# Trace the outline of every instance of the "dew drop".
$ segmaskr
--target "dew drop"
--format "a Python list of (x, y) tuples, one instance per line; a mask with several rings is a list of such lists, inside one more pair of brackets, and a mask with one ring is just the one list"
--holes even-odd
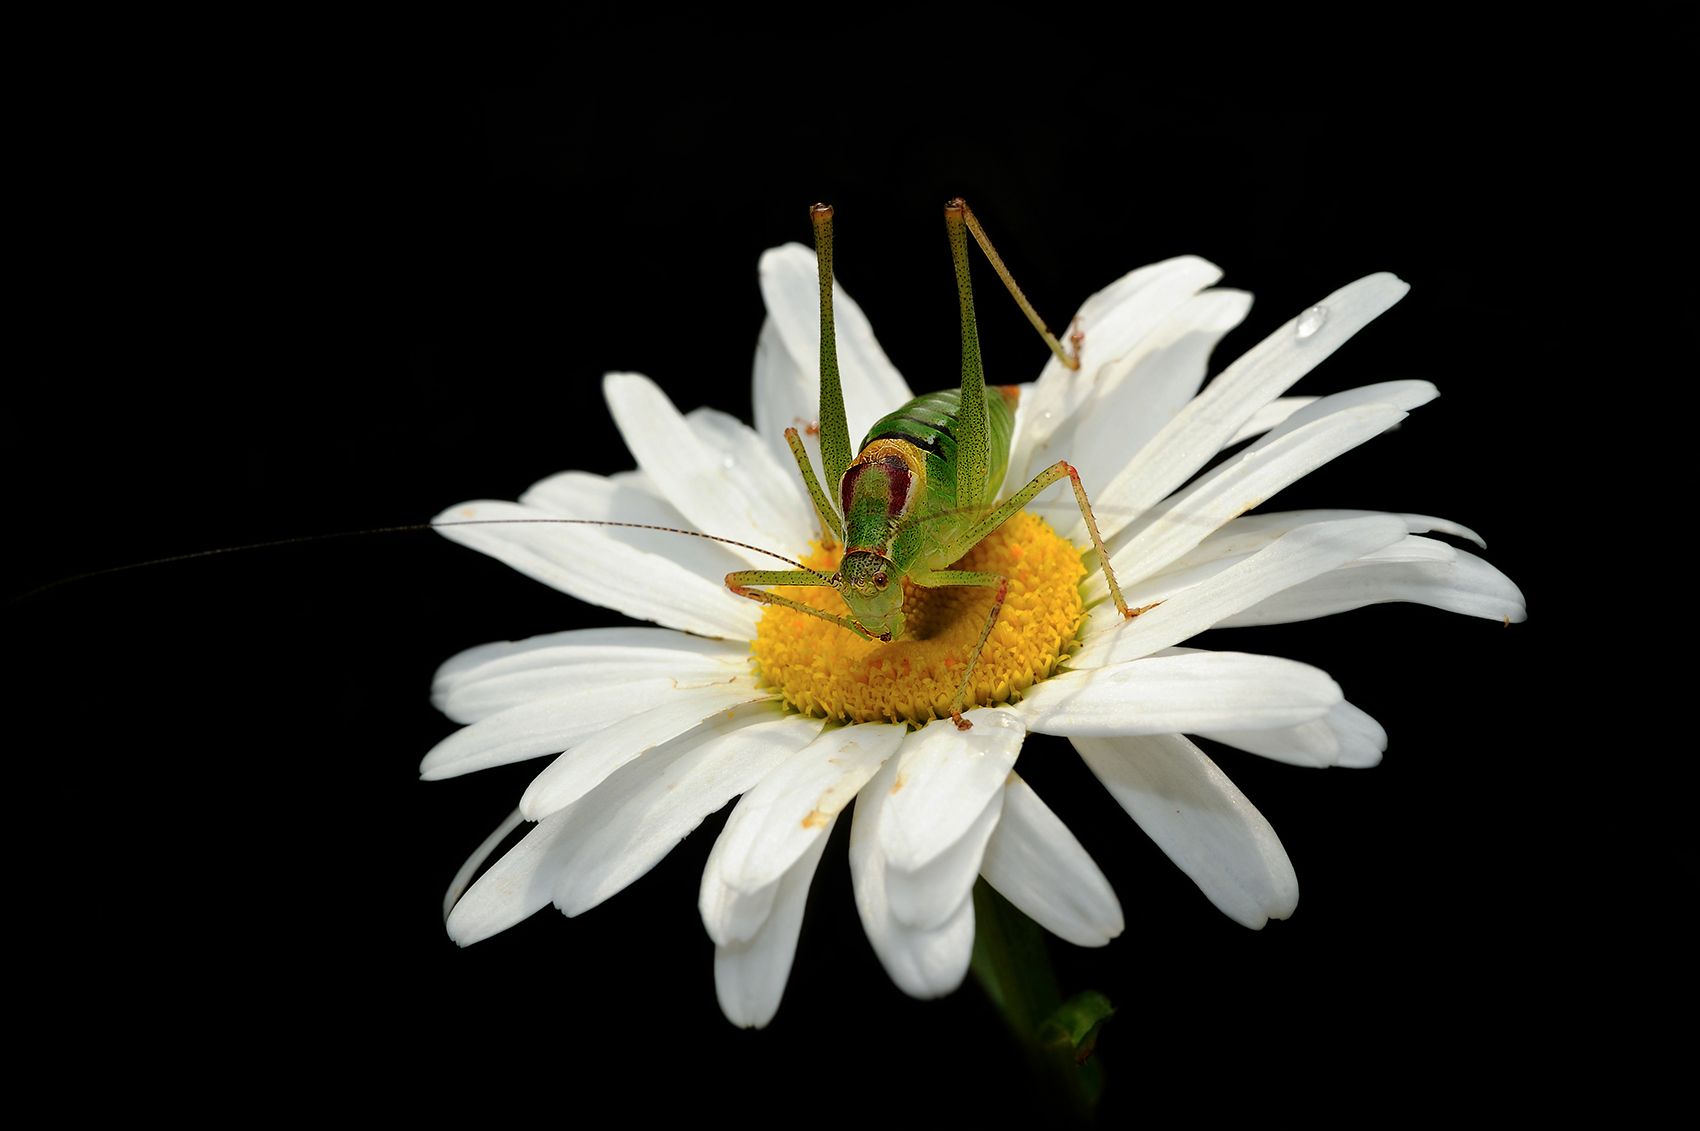
[(1042, 412), (1041, 419), (1047, 421), (1053, 419), (1054, 415), (1054, 411), (1046, 409)]
[(724, 470), (732, 470), (736, 465), (736, 461), (734, 457), (730, 455), (723, 456), (722, 465)]
[(1316, 333), (1325, 323), (1329, 313), (1327, 307), (1323, 305), (1315, 305), (1304, 312), (1298, 320), (1296, 327), (1296, 337), (1300, 340), (1308, 339)]

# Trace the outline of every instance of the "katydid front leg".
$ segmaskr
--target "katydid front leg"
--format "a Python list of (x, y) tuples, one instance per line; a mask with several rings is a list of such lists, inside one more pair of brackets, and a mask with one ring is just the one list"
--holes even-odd
[(814, 616), (837, 625), (866, 640), (879, 640), (889, 643), (890, 635), (872, 635), (851, 617), (835, 615), (765, 590), (748, 588), (755, 585), (779, 585), (799, 587), (819, 587), (836, 588), (832, 578), (809, 570), (744, 570), (726, 574), (725, 583), (730, 591), (737, 595), (765, 604), (778, 605)]

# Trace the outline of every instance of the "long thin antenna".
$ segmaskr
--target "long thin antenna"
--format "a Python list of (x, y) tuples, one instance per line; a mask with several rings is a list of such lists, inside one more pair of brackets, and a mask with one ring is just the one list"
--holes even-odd
[(534, 519), (477, 519), (427, 523), (416, 523), (296, 536), (262, 542), (190, 552), (87, 571), (54, 580), (8, 598), (8, 604), (20, 604), (59, 587), (103, 576), (234, 553), (372, 535), (436, 530), (451, 527), (491, 525), (564, 524), (606, 526), (649, 530), (699, 538), (748, 549), (817, 575), (824, 576), (794, 560), (759, 546), (701, 532), (657, 525), (605, 520), (581, 520), (561, 518), (538, 518)]

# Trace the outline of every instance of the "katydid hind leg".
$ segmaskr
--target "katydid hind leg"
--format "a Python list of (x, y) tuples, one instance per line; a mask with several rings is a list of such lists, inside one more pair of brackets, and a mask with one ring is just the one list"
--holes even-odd
[(955, 492), (958, 505), (974, 507), (985, 501), (990, 473), (989, 426), (983, 365), (981, 359), (967, 247), (966, 206), (958, 199), (947, 203), (945, 211), (959, 298), (961, 337), (961, 380), (957, 427), (956, 475)]
[(819, 288), (820, 328), (819, 358), (820, 390), (818, 413), (819, 439), (824, 473), (828, 489), (835, 491), (853, 457), (838, 367), (833, 311), (833, 209), (829, 204), (817, 203), (810, 210), (815, 239)]

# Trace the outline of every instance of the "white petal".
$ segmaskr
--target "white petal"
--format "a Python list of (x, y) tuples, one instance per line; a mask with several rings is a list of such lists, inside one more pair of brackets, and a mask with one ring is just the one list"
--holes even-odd
[(606, 477), (570, 470), (547, 478), (531, 486), (520, 498), (521, 504), (566, 517), (651, 525), (662, 529), (654, 531), (614, 526), (593, 528), (604, 537), (640, 552), (665, 557), (720, 588), (727, 572), (748, 567), (747, 560), (722, 543), (672, 532), (692, 529), (690, 521), (658, 493), (648, 476), (640, 471), (629, 471)]
[(662, 629), (613, 627), (554, 633), (517, 642), (486, 644), (458, 654), (440, 667), (433, 684), (432, 703), (456, 721), (466, 723), (551, 695), (594, 689), (611, 690), (644, 679), (673, 678), (683, 687), (719, 682), (751, 673), (748, 646), (707, 639)]
[(584, 799), (590, 812), (572, 831), (571, 866), (560, 873), (553, 887), (553, 901), (567, 916), (577, 915), (596, 906), (648, 872), (707, 816), (748, 790), (819, 734), (822, 721), (785, 713), (777, 704), (755, 704), (711, 721), (655, 749), (618, 770)]
[(1072, 324), (1083, 334), (1081, 369), (1072, 371), (1052, 356), (1031, 389), (1023, 392), (1017, 429), (1013, 441), (1008, 482), (1013, 486), (1025, 483), (1033, 474), (1060, 458), (1075, 458), (1057, 434), (1075, 421), (1082, 407), (1099, 393), (1100, 382), (1119, 384), (1127, 361), (1149, 337), (1197, 293), (1221, 279), (1220, 268), (1195, 256), (1183, 256), (1140, 267), (1086, 300)]
[(791, 969), (809, 888), (836, 818), (786, 871), (778, 883), (770, 914), (751, 939), (716, 947), (714, 967), (717, 998), (727, 1019), (744, 1028), (765, 1026), (775, 1016)]
[(1279, 425), (1299, 409), (1315, 402), (1320, 398), (1313, 396), (1279, 397), (1253, 414), (1222, 447), (1228, 448), (1262, 434)]
[(851, 832), (849, 854), (854, 893), (858, 911), (872, 947), (895, 984), (913, 997), (928, 998), (943, 996), (958, 987), (968, 971), (974, 936), (974, 920), (971, 893), (937, 927), (925, 928), (910, 927), (893, 915), (886, 890), (888, 871), (882, 848), (881, 826), (898, 770), (894, 758), (872, 779), (857, 801)]
[(1389, 406), (1408, 412), (1428, 403), (1440, 395), (1438, 389), (1430, 382), (1418, 380), (1402, 380), (1357, 387), (1323, 397), (1297, 410), (1253, 445), (1253, 449), (1266, 447), (1280, 438), (1312, 422), (1349, 408), (1373, 405)]
[[(1413, 530), (1439, 530), (1480, 541), (1470, 529), (1429, 516), (1353, 510), (1310, 510), (1245, 516), (1235, 519), (1157, 573), (1141, 581), (1122, 580), (1122, 592), (1130, 608), (1140, 608), (1162, 601), (1170, 601), (1204, 584), (1294, 530), (1317, 523), (1381, 517), (1397, 518)], [(1457, 551), (1444, 543), (1412, 535), (1368, 554), (1351, 564), (1397, 561), (1456, 561)], [(1085, 638), (1116, 628), (1125, 622), (1113, 605), (1101, 596), (1091, 608)], [(1108, 595), (1100, 575), (1092, 574), (1085, 580), (1089, 593)]]
[(1459, 613), (1516, 623), (1527, 619), (1523, 593), (1503, 573), (1473, 554), (1457, 549), (1452, 561), (1380, 562), (1355, 563), (1289, 589), (1220, 622), (1225, 627), (1284, 623), (1317, 618), (1377, 603), (1401, 601), (1419, 603)]
[(1019, 776), (1012, 773), (1006, 786), (1001, 817), (985, 849), (980, 871), (988, 883), (1020, 910), (1055, 935), (1079, 946), (1102, 946), (1123, 931), (1123, 912), (1106, 878), (1066, 826)]
[(1273, 543), (1130, 621), (1126, 620), (1089, 638), (1078, 654), (1070, 659), (1070, 667), (1081, 669), (1140, 658), (1176, 644), (1273, 595), (1403, 539), (1407, 528), (1399, 518), (1389, 515), (1314, 524), (1288, 532)]
[[(1240, 291), (1212, 290), (1189, 298), (1127, 355), (1096, 370), (1092, 395), (1042, 444), (1033, 449), (1025, 476), (1011, 476), (1003, 494), (1011, 493), (1039, 471), (1059, 459), (1066, 459), (1078, 470), (1089, 493), (1107, 484), (1196, 392), (1204, 379), (1209, 355), (1224, 334), (1239, 323), (1251, 306), (1251, 296)], [(1085, 541), (1085, 527), (1071, 490), (1056, 488), (1042, 494), (1029, 507), (1071, 541)]]
[[(794, 384), (789, 397), (759, 387), (755, 398), (758, 430), (772, 443), (771, 432), (791, 426), (804, 428), (788, 418), (775, 419), (774, 407), (811, 423), (819, 420), (819, 291), (815, 252), (798, 244), (788, 244), (763, 253), (759, 271), (762, 294), (778, 340), (794, 363), (786, 370)], [(873, 423), (915, 396), (879, 345), (863, 312), (835, 281), (834, 286), (834, 323), (841, 384), (852, 446), (857, 448)], [(818, 441), (811, 451), (818, 462)], [(831, 496), (836, 485), (828, 484), (825, 488)]]
[(1241, 924), (1258, 930), (1271, 918), (1287, 918), (1297, 906), (1298, 886), (1291, 862), (1270, 825), (1228, 778), (1193, 743), (1178, 735), (1074, 740), (1074, 744), (1093, 772), (1129, 814), (1220, 910)]
[[(650, 379), (636, 374), (608, 374), (602, 388), (610, 410), (626, 444), (654, 486), (701, 532), (748, 543), (785, 555), (806, 544), (810, 531), (806, 512), (771, 458), (755, 442), (738, 452), (725, 451), (723, 431), (713, 424), (693, 427)], [(728, 548), (758, 568), (773, 568), (771, 556), (733, 545)]]
[[(1441, 530), (1461, 537), (1478, 538), (1470, 529), (1429, 516), (1353, 510), (1309, 510), (1243, 516), (1229, 522), (1208, 538), (1154, 574), (1136, 582), (1120, 579), (1124, 596), (1130, 608), (1140, 608), (1161, 601), (1170, 600), (1210, 580), (1299, 527), (1317, 523), (1381, 517), (1396, 517), (1412, 531)], [(1456, 555), (1452, 548), (1438, 541), (1409, 537), (1366, 555), (1360, 561), (1452, 561)], [(1095, 572), (1085, 579), (1091, 607), (1086, 637), (1119, 625), (1123, 619), (1107, 597), (1108, 592), (1100, 574)]]
[(1066, 673), (1035, 686), (1018, 706), (1030, 731), (1067, 735), (1125, 735), (1271, 728), (1296, 725), (1324, 715), (1343, 698), (1338, 685), (1321, 670), (1289, 660), (1231, 652), (1199, 652), (1152, 657), (1091, 671)]
[(811, 457), (817, 476), (822, 474), (817, 435), (809, 435), (807, 430), (818, 423), (817, 408), (819, 384), (816, 362), (804, 367), (788, 350), (773, 319), (770, 315), (764, 321), (759, 334), (753, 367), (752, 394), (755, 429), (776, 461), (801, 482), (794, 458), (784, 438), (784, 429), (795, 428)]
[[(741, 475), (750, 481), (750, 489), (766, 497), (775, 514), (796, 530), (812, 530), (813, 512), (793, 458), (786, 448), (783, 460), (775, 459), (756, 431), (732, 415), (707, 407), (699, 407), (686, 414), (685, 421), (701, 439), (719, 453), (723, 467), (729, 458)], [(801, 549), (800, 545), (778, 548), (787, 551)]]
[[(1176, 561), (1175, 566), (1182, 567), (1198, 561), (1254, 552), (1292, 529), (1315, 523), (1376, 516), (1387, 512), (1340, 509), (1310, 509), (1297, 511), (1271, 512), (1240, 516), (1223, 526), (1193, 550)], [(1479, 535), (1462, 525), (1431, 516), (1406, 513), (1396, 513), (1413, 534), (1438, 532), (1468, 539), (1485, 546)]]
[(602, 788), (538, 822), (528, 835), (478, 880), (454, 906), (448, 920), (449, 934), (463, 945), (486, 938), (526, 918), (552, 900), (569, 916), (590, 908), (644, 874), (705, 817), (754, 781), (777, 760), (809, 739), (809, 723), (767, 704), (737, 710), (658, 748), (612, 775)]
[(1406, 412), (1389, 406), (1374, 405), (1349, 408), (1310, 423), (1275, 440), (1246, 449), (1152, 509), (1111, 542), (1112, 563), (1118, 576), (1146, 578), (1172, 563), (1228, 521), (1257, 506), (1284, 487), (1405, 418)]
[(506, 502), (476, 501), (454, 506), (436, 517), (435, 522), (524, 519), (528, 523), (443, 527), (444, 536), (485, 553), (554, 588), (633, 617), (704, 635), (747, 640), (753, 638), (760, 611), (757, 604), (689, 571), (661, 553), (645, 552), (607, 536), (599, 527), (535, 523), (536, 519), (554, 517), (537, 510)]
[(710, 854), (702, 880), (698, 906), (711, 939), (722, 946), (751, 938), (769, 915), (782, 875), (827, 831), (833, 819), (899, 747), (906, 727), (896, 724), (860, 724), (829, 729), (777, 767), (739, 801)]
[(1399, 300), (1410, 288), (1396, 277), (1383, 273), (1360, 279), (1322, 300), (1329, 314), (1317, 330), (1301, 339), (1296, 332), (1300, 317), (1292, 319), (1228, 367), (1201, 394), (1180, 411), (1114, 480), (1093, 496), (1101, 532), (1107, 539), (1171, 493), (1215, 456), (1253, 415), (1332, 353), (1352, 335)]
[[(673, 679), (669, 677), (628, 682), (616, 697), (599, 688), (565, 692), (518, 705), (481, 719), (446, 737), (424, 757), (420, 769), (422, 779), (435, 780), (560, 752), (593, 735), (666, 702), (678, 692)], [(740, 686), (755, 688), (754, 680), (745, 676)]]
[(525, 823), (522, 814), (516, 809), (492, 832), (466, 860), (451, 881), (444, 895), (443, 913), (446, 922), (481, 866), (520, 824)]
[(1278, 761), (1300, 766), (1365, 768), (1379, 764), (1387, 745), (1387, 733), (1373, 718), (1349, 702), (1342, 701), (1325, 716), (1293, 727), (1264, 730), (1245, 730), (1230, 732), (1200, 732), (1203, 737)]
[(575, 814), (570, 808), (540, 823), (472, 885), (450, 911), (446, 924), (449, 935), (462, 947), (492, 936), (524, 920), (549, 903), (551, 883), (566, 859), (560, 843)]
[(578, 800), (620, 767), (657, 746), (692, 729), (704, 720), (747, 703), (773, 698), (772, 693), (754, 685), (754, 680), (742, 679), (730, 683), (690, 688), (678, 688), (658, 705), (574, 744), (559, 756), (532, 781), (520, 799), (520, 809), (529, 819), (538, 820)]
[(938, 720), (905, 739), (897, 756), (897, 771), (881, 825), (881, 852), (888, 864), (887, 891), (894, 916), (915, 927), (936, 926), (951, 914), (971, 888), (986, 841), (996, 823), (1002, 791), (1026, 733), (1016, 712), (998, 709), (978, 709), (964, 714), (973, 727), (964, 733), (949, 719)]

